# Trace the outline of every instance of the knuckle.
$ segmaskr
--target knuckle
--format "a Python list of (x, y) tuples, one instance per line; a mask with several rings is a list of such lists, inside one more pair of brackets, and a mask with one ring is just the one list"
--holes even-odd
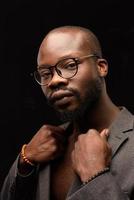
[(52, 137), (51, 136), (50, 142), (51, 140), (51, 144), (57, 145), (56, 144), (56, 139)]
[(57, 145), (53, 145), (51, 148), (51, 150), (52, 152), (56, 152), (58, 148)]
[(43, 130), (50, 130), (50, 126), (46, 124), (45, 123), (42, 127)]
[(51, 130), (47, 130), (46, 133), (47, 136), (52, 136), (52, 131)]
[(45, 124), (41, 127), (44, 129), (47, 129), (48, 127), (49, 126)]
[[(85, 136), (85, 134), (80, 134), (78, 137), (78, 141), (82, 140)], [(77, 143), (77, 142), (76, 141), (76, 143)]]
[(98, 131), (94, 129), (90, 129), (88, 132), (88, 133), (93, 134), (98, 134)]
[(51, 136), (52, 134), (52, 132), (49, 126), (47, 125), (43, 125), (41, 129), (42, 134), (44, 134), (48, 136)]

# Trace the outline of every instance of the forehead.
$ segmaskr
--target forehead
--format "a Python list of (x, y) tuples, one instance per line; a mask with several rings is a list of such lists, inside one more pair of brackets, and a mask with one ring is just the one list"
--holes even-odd
[(82, 34), (78, 33), (68, 32), (66, 33), (60, 32), (56, 33), (52, 33), (45, 38), (40, 47), (38, 57), (38, 62), (41, 63), (45, 60), (46, 62), (48, 59), (48, 62), (50, 58), (53, 59), (58, 59), (65, 56), (72, 55), (78, 52), (81, 52), (82, 50), (83, 42), (83, 38)]

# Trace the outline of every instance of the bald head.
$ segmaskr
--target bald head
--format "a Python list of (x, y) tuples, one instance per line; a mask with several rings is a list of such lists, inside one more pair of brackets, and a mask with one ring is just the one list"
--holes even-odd
[(98, 39), (94, 33), (88, 29), (83, 27), (77, 26), (61, 26), (63, 27), (59, 27), (52, 30), (48, 33), (46, 37), (50, 35), (51, 34), (60, 32), (63, 33), (68, 33), (76, 35), (80, 34), (82, 36), (82, 40), (84, 41), (82, 41), (86, 48), (87, 47), (89, 49), (93, 48), (92, 49), (92, 50), (99, 54), (101, 57), (102, 52), (101, 51), (101, 47)]
[(38, 58), (43, 55), (44, 57), (44, 51), (48, 46), (50, 49), (54, 49), (53, 45), (56, 43), (57, 47), (56, 51), (65, 49), (66, 47), (71, 49), (74, 45), (79, 47), (82, 51), (87, 51), (87, 52), (96, 54), (101, 57), (102, 57), (102, 53), (100, 44), (97, 38), (93, 32), (83, 27), (75, 26), (64, 26), (53, 29), (49, 32), (48, 33), (45, 37), (40, 46), (39, 51)]

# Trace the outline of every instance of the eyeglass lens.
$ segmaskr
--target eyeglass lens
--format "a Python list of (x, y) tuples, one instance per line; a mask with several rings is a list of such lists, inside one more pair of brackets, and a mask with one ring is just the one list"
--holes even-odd
[(43, 67), (38, 70), (35, 74), (35, 78), (39, 84), (44, 85), (48, 84), (51, 80), (53, 76), (54, 70), (53, 72), (53, 68), (55, 68), (56, 71), (58, 75), (62, 77), (63, 78), (70, 78), (74, 76), (77, 72), (77, 63), (75, 59), (71, 58), (67, 59), (65, 59), (61, 61), (54, 67), (44, 68)]

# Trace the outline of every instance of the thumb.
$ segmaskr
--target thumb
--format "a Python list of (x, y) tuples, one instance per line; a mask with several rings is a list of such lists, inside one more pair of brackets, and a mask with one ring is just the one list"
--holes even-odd
[(100, 136), (105, 139), (107, 140), (107, 139), (109, 135), (109, 129), (105, 128), (107, 129), (103, 129), (100, 133)]

